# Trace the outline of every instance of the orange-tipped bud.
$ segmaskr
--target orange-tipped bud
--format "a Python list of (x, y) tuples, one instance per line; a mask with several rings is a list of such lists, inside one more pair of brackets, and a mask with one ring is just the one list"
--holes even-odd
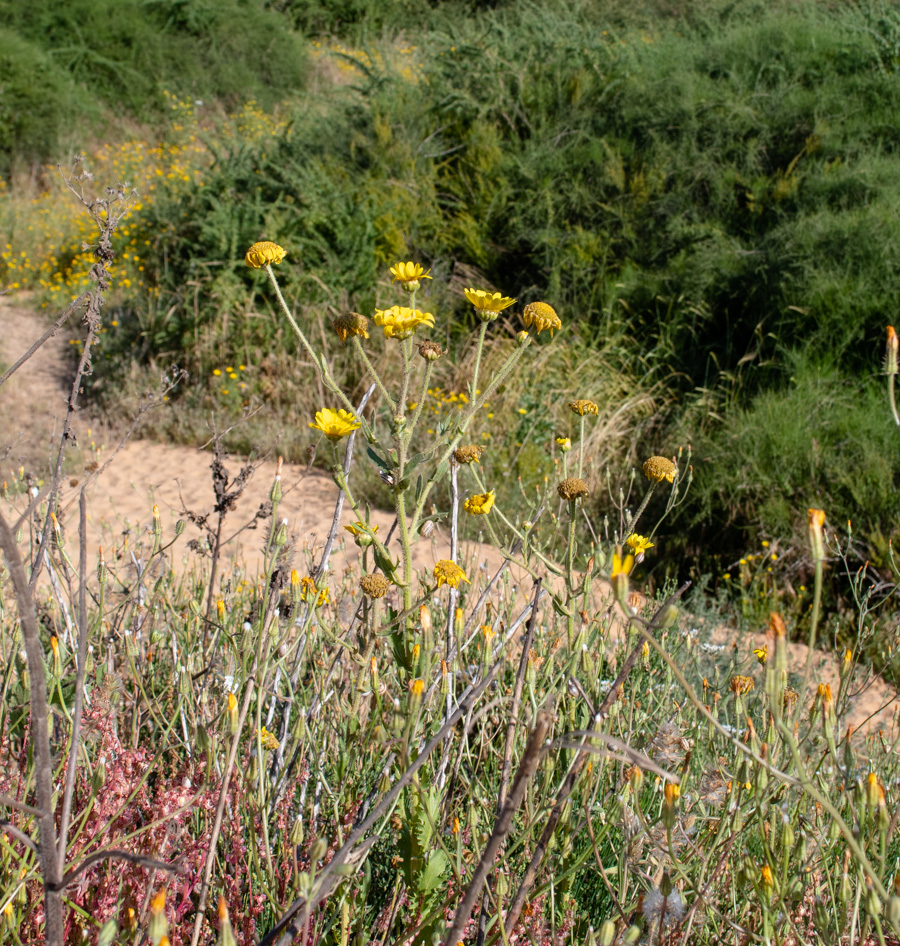
[(898, 337), (896, 332), (890, 324), (887, 328), (887, 336), (885, 366), (885, 372), (890, 375), (896, 375), (898, 372)]

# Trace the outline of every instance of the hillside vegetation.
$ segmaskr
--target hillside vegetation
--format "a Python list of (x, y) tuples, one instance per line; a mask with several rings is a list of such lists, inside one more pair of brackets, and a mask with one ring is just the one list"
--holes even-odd
[[(471, 327), (458, 290), (466, 285), (523, 286), (520, 303), (542, 298), (563, 313), (581, 362), (551, 365), (508, 395), (509, 411), (533, 412), (571, 396), (601, 396), (620, 421), (595, 457), (597, 477), (606, 463), (630, 462), (637, 441), (667, 451), (692, 440), (698, 475), (676, 531), (728, 560), (753, 535), (790, 537), (814, 503), (839, 522), (853, 517), (865, 539), (859, 554), (881, 563), (900, 511), (900, 443), (892, 434), (878, 376), (884, 327), (895, 315), (900, 189), (896, 152), (900, 133), (900, 16), (890, 4), (688, 4), (678, 12), (650, 5), (623, 10), (601, 3), (404, 4), (200, 2), (21, 4), (0, 3), (11, 41), (5, 48), (0, 106), (24, 124), (1, 146), (13, 183), (26, 165), (115, 130), (134, 160), (110, 159), (96, 171), (107, 179), (124, 164), (142, 197), (121, 237), (126, 253), (116, 325), (104, 339), (109, 364), (94, 377), (97, 396), (135, 383), (134, 366), (182, 365), (192, 373), (167, 434), (192, 436), (191, 407), (236, 412), (254, 396), (285, 416), (313, 391), (311, 379), (284, 371), (293, 346), (242, 260), (243, 248), (259, 237), (276, 238), (290, 250), (285, 290), (307, 316), (322, 322), (347, 309), (370, 313), (385, 294), (384, 265), (405, 257), (421, 260), (450, 285), (425, 300), (451, 343)], [(60, 302), (85, 270), (75, 227), (35, 243), (30, 227), (40, 210), (58, 226), (58, 193), (31, 202), (7, 200), (9, 280)], [(546, 441), (560, 414), (538, 423), (516, 422), (500, 455), (539, 470), (548, 464)], [(13, 109), (16, 84), (36, 62), (53, 94)], [(299, 430), (282, 447), (302, 456), (307, 436)], [(463, 389), (464, 379), (448, 375), (439, 398)], [(240, 362), (243, 387), (221, 385)], [(140, 185), (140, 169), (152, 162), (152, 190)], [(17, 257), (22, 246), (35, 260), (26, 273)], [(147, 148), (134, 147), (134, 121)]]

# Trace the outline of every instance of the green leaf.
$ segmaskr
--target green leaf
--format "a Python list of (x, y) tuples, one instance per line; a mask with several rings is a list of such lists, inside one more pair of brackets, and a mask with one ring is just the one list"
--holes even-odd
[(418, 881), (418, 889), (420, 893), (427, 894), (437, 888), (441, 883), (448, 865), (448, 860), (443, 850), (439, 849), (432, 853)]

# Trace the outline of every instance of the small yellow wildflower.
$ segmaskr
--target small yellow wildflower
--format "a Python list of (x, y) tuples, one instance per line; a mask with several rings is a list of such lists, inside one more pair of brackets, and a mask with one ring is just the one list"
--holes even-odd
[(640, 563), (643, 559), (646, 551), (655, 545), (647, 538), (638, 534), (634, 533), (627, 537), (626, 544), (631, 548), (635, 555), (636, 562)]
[(437, 588), (445, 584), (457, 589), (462, 581), (469, 583), (469, 579), (465, 575), (463, 569), (455, 563), (449, 560), (440, 560), (435, 564), (434, 571), (434, 576), (437, 581)]
[(420, 326), (424, 325), (434, 328), (434, 316), (430, 313), (415, 309), (395, 305), (385, 310), (377, 310), (374, 319), (376, 324), (384, 329), (385, 337), (389, 338), (404, 339), (413, 335)]
[(617, 550), (613, 555), (611, 577), (613, 580), (620, 575), (629, 575), (635, 562), (635, 558), (633, 554), (629, 554), (623, 558), (620, 551)]
[(588, 414), (598, 415), (598, 405), (590, 400), (581, 399), (569, 402), (568, 406), (572, 412), (580, 416), (584, 416)]
[(665, 480), (672, 484), (677, 473), (677, 468), (673, 462), (665, 457), (657, 456), (653, 456), (643, 463), (643, 471), (646, 477), (655, 483), (659, 483)]
[(571, 439), (567, 437), (557, 437), (556, 442), (560, 449), (562, 453), (568, 452), (572, 446)]
[(305, 577), (301, 579), (301, 586), (300, 597), (302, 601), (315, 600), (315, 606), (320, 607), (329, 602), (329, 592), (328, 588), (318, 589), (312, 577)]
[(336, 442), (356, 430), (361, 426), (353, 414), (343, 409), (336, 410), (325, 408), (315, 414), (315, 423), (310, 422), (308, 427), (322, 431), (330, 441)]
[(484, 494), (476, 494), (468, 498), (464, 503), (464, 507), (467, 512), (473, 515), (485, 515), (489, 513), (495, 502), (495, 491), (491, 490)]
[(408, 262), (399, 262), (389, 268), (392, 276), (392, 282), (400, 282), (407, 291), (414, 291), (419, 289), (421, 279), (433, 279), (424, 269), (420, 264), (410, 261)]
[(553, 332), (562, 328), (561, 320), (553, 308), (548, 304), (541, 302), (535, 302), (526, 306), (522, 316), (524, 325), (528, 328), (533, 327), (537, 334), (546, 329), (550, 331), (551, 339), (553, 336)]
[(465, 289), (464, 293), (467, 299), (474, 307), (482, 321), (491, 321), (497, 318), (500, 312), (515, 303), (515, 299), (503, 296), (501, 292), (490, 292), (483, 290)]
[(768, 652), (767, 650), (767, 646), (761, 646), (763, 647), (753, 649), (753, 652), (761, 666), (765, 666), (767, 661)]
[(245, 255), (246, 264), (252, 268), (261, 268), (280, 263), (286, 256), (285, 249), (272, 241), (261, 241), (252, 245)]
[(420, 679), (414, 679), (410, 681), (409, 688), (411, 696), (414, 699), (421, 698), (424, 692), (424, 680)]
[(259, 732), (260, 742), (263, 749), (272, 751), (277, 750), (279, 746), (279, 742), (276, 736), (270, 732), (263, 726)]

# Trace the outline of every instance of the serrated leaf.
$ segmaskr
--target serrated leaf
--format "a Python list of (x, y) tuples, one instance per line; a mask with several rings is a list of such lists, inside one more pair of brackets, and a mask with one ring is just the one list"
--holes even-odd
[(418, 883), (418, 889), (421, 894), (427, 894), (437, 888), (441, 883), (448, 865), (448, 860), (443, 850), (439, 849), (433, 852), (420, 876)]

